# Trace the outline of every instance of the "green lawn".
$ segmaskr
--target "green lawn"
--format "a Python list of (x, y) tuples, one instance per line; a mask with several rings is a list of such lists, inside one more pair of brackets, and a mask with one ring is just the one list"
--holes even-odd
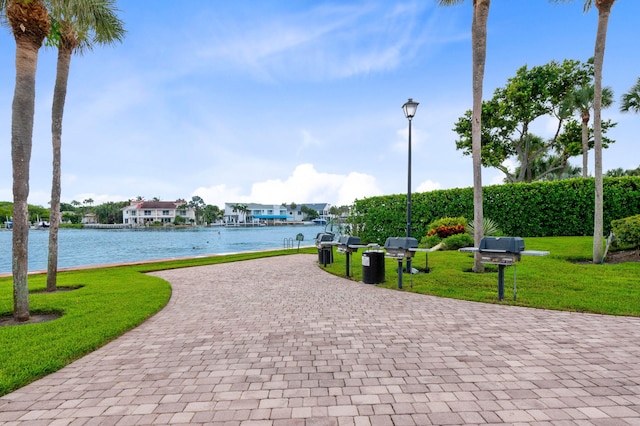
[[(586, 312), (617, 315), (640, 316), (640, 263), (632, 263), (596, 265), (589, 263), (592, 254), (592, 237), (547, 237), (543, 238), (525, 238), (526, 250), (550, 251), (550, 255), (542, 257), (522, 256), (521, 261), (516, 264), (517, 286), (517, 301), (513, 302), (513, 267), (505, 268), (505, 297), (502, 302), (498, 302), (497, 266), (487, 266), (487, 272), (483, 274), (468, 272), (473, 264), (472, 254), (453, 251), (439, 251), (428, 254), (428, 264), (431, 272), (414, 275), (403, 274), (403, 291), (482, 302), (508, 304), (548, 309)], [(397, 260), (385, 259), (386, 281), (381, 286), (397, 290)], [(345, 255), (334, 253), (334, 264), (327, 267), (328, 272), (344, 276), (346, 271)], [(352, 279), (362, 281), (361, 252), (352, 255), (351, 268)], [(425, 253), (418, 251), (412, 265), (417, 268), (424, 268), (426, 261)]]
[[(50, 322), (0, 327), (0, 396), (8, 393), (32, 381), (59, 369), (138, 325), (161, 309), (169, 300), (171, 289), (167, 281), (143, 274), (153, 271), (243, 260), (296, 253), (296, 250), (279, 250), (115, 267), (83, 270), (59, 273), (59, 287), (81, 287), (76, 289), (49, 294), (41, 292), (46, 286), (44, 274), (29, 277), (31, 313), (61, 313), (60, 318)], [(640, 262), (614, 265), (594, 265), (588, 263), (592, 248), (592, 239), (588, 237), (556, 237), (552, 238), (525, 238), (527, 250), (550, 250), (551, 255), (543, 257), (524, 257), (517, 265), (518, 298), (513, 302), (513, 266), (505, 269), (505, 301), (497, 301), (497, 267), (491, 266), (484, 275), (467, 272), (473, 264), (471, 255), (454, 251), (428, 253), (428, 264), (431, 269), (429, 274), (403, 275), (404, 291), (483, 302), (618, 315), (640, 316)], [(10, 315), (13, 309), (12, 279), (0, 277), (0, 317)], [(397, 290), (397, 261), (385, 259), (386, 282), (380, 286)], [(332, 274), (344, 276), (346, 255), (335, 252), (334, 263), (325, 268)], [(362, 277), (361, 250), (352, 256), (351, 269), (353, 280), (360, 281)], [(425, 267), (426, 253), (418, 253), (412, 262), (416, 268)], [(314, 247), (299, 250), (305, 253), (318, 253)]]

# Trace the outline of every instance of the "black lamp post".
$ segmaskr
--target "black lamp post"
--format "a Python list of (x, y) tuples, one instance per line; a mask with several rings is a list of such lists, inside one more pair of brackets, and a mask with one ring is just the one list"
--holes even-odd
[[(407, 221), (406, 238), (411, 237), (411, 167), (412, 163), (411, 158), (411, 147), (412, 129), (411, 127), (412, 119), (415, 115), (419, 102), (414, 102), (412, 98), (409, 98), (407, 102), (402, 107), (405, 115), (409, 122), (408, 141), (408, 176), (407, 199)], [(411, 258), (407, 258), (406, 269), (409, 274), (412, 270), (411, 262)]]

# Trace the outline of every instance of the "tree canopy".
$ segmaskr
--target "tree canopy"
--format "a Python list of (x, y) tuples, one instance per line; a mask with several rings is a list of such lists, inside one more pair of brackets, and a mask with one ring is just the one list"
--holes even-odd
[[(524, 66), (517, 70), (516, 75), (508, 80), (506, 85), (495, 90), (493, 98), (482, 103), (482, 164), (486, 167), (494, 167), (504, 172), (506, 182), (529, 182), (546, 178), (548, 174), (561, 174), (567, 172), (569, 157), (582, 154), (581, 129), (579, 122), (567, 115), (565, 106), (568, 98), (579, 88), (589, 83), (593, 74), (593, 67), (591, 63), (574, 60), (565, 60), (561, 63), (554, 61), (544, 65), (531, 67)], [(471, 137), (472, 115), (470, 110), (456, 122), (454, 129), (460, 137), (455, 146), (466, 155), (471, 155)], [(535, 120), (551, 120), (554, 126), (553, 136), (547, 139), (536, 136), (532, 131)], [(504, 163), (510, 159), (515, 160), (518, 166), (514, 172)], [(609, 121), (603, 121), (603, 131), (615, 125)], [(546, 164), (546, 170), (538, 169), (542, 164)], [(614, 142), (606, 139), (605, 144)]]

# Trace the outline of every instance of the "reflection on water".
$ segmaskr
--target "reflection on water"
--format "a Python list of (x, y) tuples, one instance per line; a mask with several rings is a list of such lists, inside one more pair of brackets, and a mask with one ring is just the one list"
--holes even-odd
[[(313, 245), (317, 232), (324, 232), (324, 226), (301, 226), (251, 227), (204, 227), (177, 229), (114, 229), (110, 230), (92, 229), (59, 229), (59, 260), (57, 265), (61, 268), (182, 257), (283, 248), (286, 240), (297, 248), (296, 234), (302, 233), (304, 237), (301, 246)], [(31, 230), (29, 234), (29, 271), (46, 270), (49, 231), (45, 230)], [(11, 273), (11, 263), (12, 231), (0, 230), (0, 273)]]

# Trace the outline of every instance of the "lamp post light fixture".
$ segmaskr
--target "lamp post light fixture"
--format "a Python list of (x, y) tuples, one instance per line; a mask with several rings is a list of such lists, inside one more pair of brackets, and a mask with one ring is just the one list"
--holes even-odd
[[(411, 237), (411, 168), (412, 162), (411, 155), (412, 123), (412, 119), (415, 115), (419, 103), (414, 101), (410, 97), (407, 102), (402, 106), (405, 116), (408, 120), (409, 124), (408, 133), (408, 175), (407, 198), (407, 220), (406, 237)], [(412, 273), (411, 258), (407, 258), (406, 269), (408, 273)]]

